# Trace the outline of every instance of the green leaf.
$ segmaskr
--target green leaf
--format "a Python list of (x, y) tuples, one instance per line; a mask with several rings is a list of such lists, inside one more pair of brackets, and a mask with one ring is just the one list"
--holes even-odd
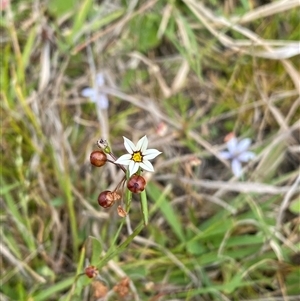
[(0, 195), (4, 195), (6, 194), (15, 188), (21, 185), (19, 184), (21, 183), (15, 183), (7, 185), (2, 186), (4, 185), (3, 184), (1, 181)]
[(241, 275), (240, 274), (236, 274), (229, 282), (226, 282), (226, 284), (224, 288), (224, 291), (226, 294), (230, 294), (236, 290), (236, 288), (240, 287), (242, 285), (243, 279)]
[(132, 233), (132, 234), (127, 237), (125, 241), (120, 244), (117, 248), (111, 247), (110, 248), (102, 259), (100, 259), (98, 263), (95, 265), (97, 266), (99, 270), (104, 266), (115, 256), (125, 250), (135, 237), (141, 232), (144, 227), (143, 223), (139, 223), (139, 224)]
[(22, 53), (22, 59), (24, 68), (27, 68), (28, 64), (29, 64), (30, 56), (32, 52), (34, 49), (34, 44), (36, 41), (36, 37), (38, 30), (34, 26), (28, 34), (26, 39), (26, 43)]
[(159, 189), (153, 183), (149, 183), (147, 187), (146, 186), (147, 192), (150, 197), (156, 204), (166, 219), (173, 231), (181, 242), (184, 242), (185, 240), (182, 224), (179, 217), (179, 213), (171, 206), (170, 201), (167, 197), (165, 197)]
[(148, 214), (148, 206), (146, 192), (145, 190), (143, 191), (142, 191), (140, 195), (141, 199), (141, 203), (142, 213), (145, 227), (146, 226), (148, 225), (148, 219), (149, 221)]
[(135, 39), (137, 38), (137, 42), (133, 44), (137, 47), (140, 52), (146, 52), (156, 47), (159, 43), (159, 39), (157, 36), (157, 34), (159, 26), (159, 16), (155, 14), (147, 13), (149, 14), (144, 14), (134, 19), (131, 23), (131, 28), (132, 32), (136, 33)]
[(97, 238), (91, 236), (89, 237), (92, 241), (92, 248), (93, 252), (92, 253), (91, 264), (94, 265), (98, 262), (99, 262), (100, 257), (102, 252), (102, 246), (100, 242)]
[(289, 207), (289, 210), (293, 213), (297, 215), (300, 214), (300, 197), (296, 198), (298, 199), (292, 201)]
[(187, 241), (186, 248), (187, 250), (190, 254), (197, 255), (203, 254), (206, 250), (207, 252), (207, 248), (204, 247), (201, 243), (197, 241), (192, 240), (188, 242)]
[(86, 20), (91, 7), (93, 2), (92, 0), (85, 0), (81, 5), (79, 9), (77, 14), (75, 14), (75, 17), (71, 35), (70, 40), (71, 38), (71, 42), (75, 42), (75, 36), (80, 32), (83, 27)]
[[(74, 281), (74, 277), (69, 277), (71, 278), (64, 279), (57, 283), (42, 290), (36, 294), (35, 293), (31, 300), (38, 301), (44, 301), (49, 300), (58, 293), (64, 291), (70, 287), (73, 283)], [(30, 300), (30, 298), (27, 299)]]
[(65, 1), (57, 0), (51, 0), (48, 5), (49, 9), (50, 12), (57, 17), (59, 17), (63, 15), (73, 9), (75, 9), (74, 8), (78, 2), (77, 0), (63, 0)]

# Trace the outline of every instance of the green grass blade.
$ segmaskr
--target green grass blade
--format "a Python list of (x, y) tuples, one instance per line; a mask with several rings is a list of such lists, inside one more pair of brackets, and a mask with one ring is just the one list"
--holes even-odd
[(63, 279), (62, 280), (58, 282), (51, 286), (49, 286), (41, 291), (41, 292), (36, 293), (30, 298), (35, 301), (46, 301), (53, 297), (57, 294), (64, 291), (70, 287), (74, 282), (74, 277), (69, 278)]
[(170, 201), (167, 197), (163, 195), (161, 191), (153, 183), (149, 183), (146, 188), (147, 193), (152, 200), (156, 203), (156, 205), (162, 213), (168, 223), (175, 234), (181, 242), (184, 242), (185, 240), (184, 232), (180, 220), (179, 213), (171, 206)]
[(76, 13), (75, 12), (75, 16), (72, 31), (70, 35), (70, 41), (71, 43), (75, 43), (75, 41), (77, 38), (79, 32), (81, 31), (82, 27), (83, 27), (91, 8), (91, 6), (93, 2), (92, 0), (86, 0), (82, 2), (80, 7)]
[(148, 220), (149, 220), (147, 197), (145, 189), (144, 191), (142, 191), (140, 195), (141, 199), (140, 198), (141, 203), (142, 215), (143, 215), (144, 225), (147, 226), (148, 224)]

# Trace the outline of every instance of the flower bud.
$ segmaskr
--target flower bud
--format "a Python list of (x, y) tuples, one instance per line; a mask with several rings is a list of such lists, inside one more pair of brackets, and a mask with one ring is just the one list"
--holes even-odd
[(97, 146), (105, 152), (105, 153), (110, 154), (111, 154), (111, 151), (109, 146), (106, 140), (101, 138), (101, 139), (97, 141)]
[(104, 191), (100, 193), (98, 197), (98, 201), (99, 205), (105, 208), (109, 208), (110, 207), (114, 204), (115, 200), (115, 198), (112, 192), (110, 191)]
[(131, 176), (127, 183), (127, 187), (131, 192), (135, 193), (139, 193), (143, 191), (145, 189), (146, 183), (145, 179), (142, 176), (138, 175), (134, 174), (136, 175)]
[(92, 265), (91, 265), (85, 268), (85, 275), (89, 278), (95, 278), (99, 273), (98, 269), (96, 269), (98, 268)]
[(91, 164), (95, 166), (100, 167), (106, 164), (107, 159), (107, 155), (102, 151), (96, 150), (98, 151), (93, 151), (90, 155), (90, 160)]

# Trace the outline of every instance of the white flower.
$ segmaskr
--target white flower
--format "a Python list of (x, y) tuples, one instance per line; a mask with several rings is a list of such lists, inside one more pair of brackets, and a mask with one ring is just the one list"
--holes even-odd
[(248, 149), (251, 143), (251, 139), (248, 138), (242, 139), (239, 143), (236, 137), (232, 137), (227, 143), (227, 147), (228, 151), (224, 151), (220, 152), (220, 156), (224, 159), (232, 160), (231, 161), (231, 167), (232, 171), (236, 177), (240, 177), (242, 174), (242, 162), (247, 162), (255, 157), (255, 153), (248, 151)]
[(86, 88), (81, 91), (81, 95), (84, 97), (89, 97), (92, 102), (96, 103), (97, 106), (101, 109), (107, 109), (109, 105), (108, 99), (106, 94), (99, 92), (99, 88), (103, 87), (104, 85), (104, 77), (103, 73), (98, 73), (96, 76), (96, 80), (93, 88), (88, 87)]
[(124, 137), (124, 145), (129, 154), (123, 155), (114, 162), (118, 164), (129, 165), (129, 176), (130, 176), (137, 172), (140, 167), (144, 170), (153, 172), (154, 170), (153, 166), (149, 160), (153, 159), (161, 153), (161, 152), (155, 149), (147, 149), (148, 145), (148, 140), (146, 136), (145, 136), (140, 139), (135, 146), (132, 141)]

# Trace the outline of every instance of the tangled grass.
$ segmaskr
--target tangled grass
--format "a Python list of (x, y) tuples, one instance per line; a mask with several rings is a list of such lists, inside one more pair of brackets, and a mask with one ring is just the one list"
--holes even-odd
[[(1, 216), (1, 300), (49, 301), (54, 300), (194, 300), (198, 301), (223, 300), (279, 300), (286, 301), (299, 300), (299, 228), (300, 76), (299, 71), (300, 33), (298, 0), (280, 1), (195, 0), (101, 1), (84, 0), (18, 1), (2, 0), (1, 37)], [(90, 165), (89, 156), (100, 136), (107, 139), (117, 157), (124, 153), (122, 135), (136, 141), (146, 134), (150, 145), (164, 153), (154, 161), (155, 174), (146, 173), (148, 202), (150, 218), (148, 227), (144, 227), (138, 198), (133, 197), (128, 218), (119, 218), (115, 208), (103, 209), (97, 205), (97, 196), (102, 190), (114, 188), (123, 176), (116, 166), (110, 165), (97, 169)], [(231, 134), (252, 139), (251, 151), (256, 154), (255, 159), (243, 165), (243, 178), (233, 177), (229, 162), (222, 159), (219, 152), (225, 149), (224, 138)], [(106, 109), (82, 96), (83, 88), (94, 86), (99, 71), (106, 81), (99, 89), (110, 103)], [(84, 268), (91, 264), (100, 271), (92, 280), (84, 275)]]

